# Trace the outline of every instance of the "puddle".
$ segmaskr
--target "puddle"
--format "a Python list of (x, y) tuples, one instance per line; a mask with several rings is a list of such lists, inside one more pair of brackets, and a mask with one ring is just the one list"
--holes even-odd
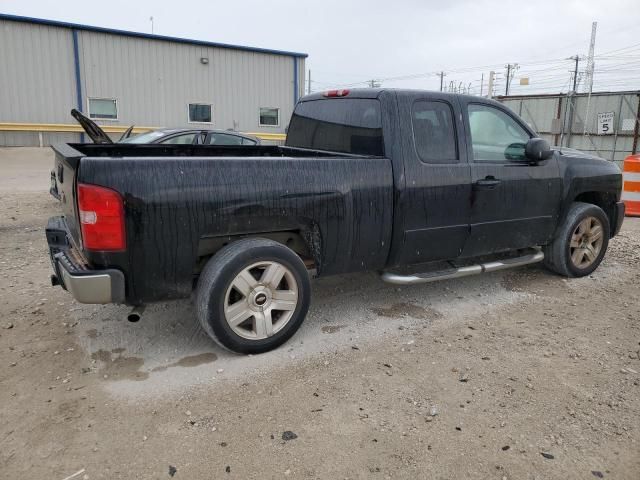
[(379, 316), (388, 318), (407, 317), (411, 317), (417, 319), (431, 319), (438, 318), (442, 315), (437, 311), (428, 307), (423, 307), (409, 303), (396, 303), (388, 307), (381, 307), (373, 308), (372, 311)]
[(151, 370), (153, 372), (157, 372), (164, 371), (172, 367), (193, 367), (209, 363), (216, 361), (218, 357), (215, 353), (210, 352), (197, 355), (189, 356), (182, 358), (176, 362), (170, 364), (165, 366), (160, 366), (156, 367)]
[[(144, 359), (137, 357), (127, 357), (119, 355), (113, 358), (112, 352), (105, 350), (99, 350), (90, 355), (92, 359), (103, 362), (102, 367), (99, 372), (102, 375), (107, 375), (106, 379), (123, 380), (121, 379), (140, 381), (149, 378), (149, 372), (139, 371), (144, 364)], [(115, 349), (120, 350), (124, 351), (124, 349)]]

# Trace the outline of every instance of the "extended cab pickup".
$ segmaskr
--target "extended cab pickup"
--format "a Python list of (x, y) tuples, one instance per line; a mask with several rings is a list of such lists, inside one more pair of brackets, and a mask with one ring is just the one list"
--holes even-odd
[[(197, 317), (208, 334), (226, 348), (245, 353), (266, 351), (281, 344), (294, 334), (306, 315), (310, 300), (310, 277), (364, 271), (380, 271), (383, 279), (395, 284), (411, 284), (486, 272), (541, 261), (554, 272), (570, 277), (586, 276), (600, 264), (610, 240), (620, 229), (625, 209), (620, 200), (622, 178), (616, 164), (578, 152), (551, 148), (522, 120), (502, 104), (479, 97), (420, 91), (365, 89), (333, 91), (306, 96), (298, 102), (289, 125), (286, 145), (226, 147), (190, 145), (66, 144), (55, 147), (55, 179), (64, 215), (49, 220), (47, 235), (54, 271), (51, 282), (62, 285), (81, 303), (124, 303), (138, 308), (149, 302), (189, 297), (194, 289)], [(94, 141), (100, 142), (99, 127), (85, 128)]]

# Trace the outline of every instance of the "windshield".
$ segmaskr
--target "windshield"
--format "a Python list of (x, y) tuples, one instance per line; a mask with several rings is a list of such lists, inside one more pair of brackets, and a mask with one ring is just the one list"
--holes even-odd
[(375, 99), (348, 99), (342, 98), (310, 101), (299, 103), (296, 107), (289, 126), (286, 144), (288, 146), (374, 156), (384, 156), (381, 120), (380, 103)]
[(152, 131), (133, 136), (126, 139), (120, 143), (130, 143), (139, 144), (150, 143), (159, 138), (165, 135), (165, 133), (161, 131)]

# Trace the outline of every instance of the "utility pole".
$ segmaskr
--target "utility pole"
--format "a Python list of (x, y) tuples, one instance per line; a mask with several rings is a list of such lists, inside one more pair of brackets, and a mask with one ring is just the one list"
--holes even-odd
[(482, 72), (481, 79), (480, 95), (482, 98), (483, 94), (483, 90), (484, 78), (484, 72), (483, 74)]
[(494, 71), (490, 71), (489, 75), (488, 86), (488, 93), (487, 98), (491, 99), (493, 96), (493, 92), (495, 77), (495, 73)]
[(440, 77), (440, 91), (443, 91), (443, 79), (446, 74), (444, 71), (439, 72), (441, 73), (435, 74)]
[(509, 82), (510, 76), (511, 64), (507, 64), (506, 68), (507, 68), (506, 80), (505, 95), (506, 96), (508, 96), (509, 88)]
[(570, 57), (570, 59), (575, 61), (575, 68), (573, 74), (573, 89), (572, 89), (574, 94), (576, 93), (578, 74), (578, 67), (580, 58), (578, 54), (574, 55), (576, 56)]
[(308, 73), (308, 94), (311, 94), (311, 71), (309, 68)]
[(515, 74), (515, 71), (519, 68), (517, 63), (513, 63), (515, 64), (507, 64), (506, 67), (507, 71), (506, 75), (506, 79), (505, 96), (508, 96), (509, 92), (510, 84), (512, 79)]
[(151, 25), (151, 33), (154, 34), (154, 18), (155, 17), (151, 16), (149, 18)]

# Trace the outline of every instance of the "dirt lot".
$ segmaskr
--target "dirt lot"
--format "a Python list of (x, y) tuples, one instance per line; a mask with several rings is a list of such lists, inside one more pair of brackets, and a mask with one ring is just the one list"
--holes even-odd
[(592, 277), (568, 281), (537, 267), (421, 286), (398, 288), (382, 283), (373, 273), (315, 280), (311, 313), (300, 332), (283, 348), (260, 356), (233, 356), (212, 345), (197, 325), (189, 301), (151, 306), (137, 325), (125, 321), (126, 307), (77, 305), (62, 289), (48, 286), (50, 267), (43, 230), (47, 217), (56, 214), (56, 203), (47, 193), (50, 153), (45, 149), (3, 149), (0, 158), (0, 477), (10, 479), (81, 479), (236, 479), (263, 478), (354, 479), (359, 478), (640, 479), (640, 219), (627, 219), (622, 234), (613, 241), (605, 261)]

